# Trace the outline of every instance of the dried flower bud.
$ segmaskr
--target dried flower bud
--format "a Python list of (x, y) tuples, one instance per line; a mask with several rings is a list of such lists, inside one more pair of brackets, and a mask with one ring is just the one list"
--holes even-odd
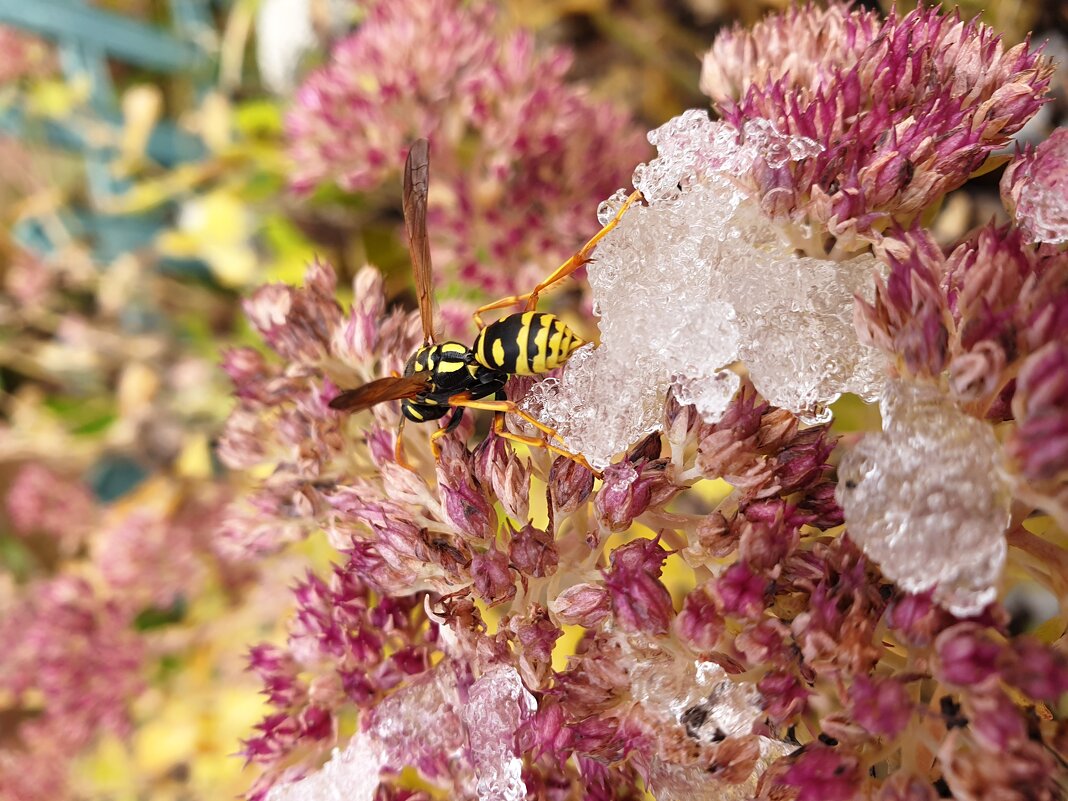
[(636, 517), (640, 516), (648, 507), (663, 504), (676, 490), (665, 474), (666, 463), (661, 460), (634, 463), (625, 460), (606, 468), (604, 475), (604, 483), (594, 502), (596, 511), (603, 526), (613, 532), (626, 531)]
[(903, 682), (890, 678), (873, 680), (865, 676), (856, 676), (850, 691), (853, 719), (867, 730), (873, 734), (892, 738), (905, 729), (912, 712), (913, 705)]
[(773, 721), (781, 725), (805, 710), (809, 693), (794, 674), (781, 671), (770, 671), (758, 682), (757, 686), (764, 700), (764, 709)]
[(510, 563), (523, 574), (536, 578), (543, 578), (555, 574), (559, 561), (559, 554), (553, 537), (547, 532), (528, 524), (512, 534), (509, 550)]
[(1055, 130), (1044, 142), (1020, 155), (1006, 168), (1001, 181), (1001, 193), (1003, 202), (1029, 241), (1056, 244), (1068, 242), (1068, 203), (1065, 199), (1068, 185), (1068, 127)]
[(511, 599), (516, 594), (516, 587), (509, 566), (507, 556), (492, 546), (489, 550), (472, 555), (470, 571), (476, 593), (489, 604), (494, 605)]
[(249, 347), (225, 348), (222, 353), (222, 367), (233, 382), (235, 397), (263, 402), (267, 400), (267, 394), (263, 391), (266, 377), (271, 373), (263, 356), (259, 351)]
[(814, 746), (805, 750), (795, 758), (794, 764), (789, 768), (781, 780), (783, 784), (798, 788), (797, 801), (852, 801), (857, 797), (861, 778), (859, 762), (856, 757), (838, 750), (822, 746)]
[(715, 582), (715, 593), (725, 614), (743, 618), (757, 618), (765, 609), (765, 596), (769, 587), (768, 580), (759, 574), (755, 573), (744, 563), (739, 562), (730, 566)]
[(739, 544), (739, 556), (756, 572), (770, 571), (782, 562), (796, 547), (799, 541), (799, 527), (786, 524), (780, 519), (774, 522), (753, 522), (747, 519), (743, 519), (739, 528), (741, 532)]
[(736, 785), (746, 781), (753, 773), (761, 753), (759, 737), (746, 735), (727, 738), (715, 746), (713, 757), (706, 770), (709, 776), (728, 785)]
[(664, 561), (670, 554), (661, 547), (657, 539), (637, 539), (614, 550), (611, 555), (611, 566), (605, 577), (605, 585), (611, 594), (612, 608), (616, 619), (624, 630), (661, 634), (666, 633), (674, 615), (674, 611), (670, 594), (659, 579)]
[(568, 458), (561, 456), (555, 459), (549, 472), (549, 487), (554, 508), (557, 513), (570, 514), (586, 501), (593, 489), (594, 479), (592, 472), (587, 468)]
[(1030, 637), (1013, 639), (1002, 654), (1000, 670), (1002, 681), (1021, 690), (1033, 699), (1056, 704), (1063, 694), (1068, 692), (1068, 656), (1052, 647)]
[(495, 537), (497, 525), (496, 514), (468, 462), (467, 453), (462, 446), (446, 438), (442, 445), (442, 457), (438, 466), (438, 481), (446, 518), (451, 525), (466, 536), (476, 540), (486, 540)]
[(709, 587), (697, 587), (686, 595), (681, 610), (672, 625), (676, 636), (692, 650), (699, 654), (713, 651), (724, 631), (724, 621)]
[(924, 778), (898, 771), (885, 782), (874, 801), (937, 801), (938, 796), (931, 782)]
[(767, 618), (745, 628), (735, 637), (734, 644), (737, 651), (742, 654), (750, 665), (765, 665), (783, 663), (787, 654), (786, 643), (790, 633), (789, 628), (778, 618)]
[(944, 631), (935, 639), (935, 648), (937, 652), (940, 666), (939, 675), (942, 680), (950, 684), (965, 687), (981, 685), (994, 678), (998, 673), (997, 665), (1001, 652), (1000, 646), (986, 637), (978, 625), (970, 623), (961, 623)]
[(557, 759), (569, 757), (573, 738), (572, 731), (566, 724), (565, 712), (563, 706), (549, 698), (540, 704), (535, 714), (524, 723), (517, 733), (517, 739), (523, 751), (532, 753), (535, 758), (547, 755)]
[(595, 628), (611, 613), (611, 599), (608, 589), (603, 585), (588, 583), (580, 583), (572, 586), (558, 594), (550, 604), (550, 609), (561, 623), (567, 625), (578, 625), (587, 628)]
[(1054, 481), (1068, 473), (1068, 345), (1062, 342), (1053, 342), (1028, 357), (1021, 368), (1012, 407), (1018, 424), (1008, 444), (1008, 451), (1026, 477), (1035, 482)]
[(524, 520), (528, 518), (530, 478), (529, 471), (507, 446), (505, 439), (492, 433), (474, 450), (473, 461), (475, 474), (480, 484), (489, 487), (502, 505), (506, 513), (515, 520)]
[(823, 531), (836, 527), (844, 523), (844, 513), (836, 499), (836, 483), (832, 481), (824, 481), (810, 488), (805, 494), (798, 506), (798, 511), (805, 516), (805, 523)]
[(965, 697), (965, 707), (970, 729), (978, 741), (993, 753), (1004, 753), (1019, 745), (1027, 736), (1027, 728), (1018, 708), (1006, 694), (996, 687), (989, 687), (980, 692), (968, 693)]
[(522, 618), (515, 618), (509, 621), (508, 627), (516, 636), (520, 658), (520, 671), (526, 684), (533, 689), (542, 686), (544, 682), (551, 672), (553, 647), (563, 632), (552, 623), (545, 608), (535, 603), (527, 615)]
[(955, 357), (950, 365), (949, 376), (950, 389), (963, 401), (973, 401), (986, 398), (994, 393), (1001, 385), (1001, 380), (1007, 364), (1007, 359), (1004, 349), (994, 341), (984, 340), (974, 345), (970, 351)]
[(855, 322), (862, 341), (901, 358), (905, 366), (915, 376), (939, 376), (948, 360), (949, 337), (946, 298), (939, 287), (945, 260), (932, 237), (920, 231), (914, 231), (902, 236), (900, 241), (885, 242), (880, 254), (891, 270), (885, 282), (877, 280), (875, 300), (870, 303), (859, 299), (855, 308)]

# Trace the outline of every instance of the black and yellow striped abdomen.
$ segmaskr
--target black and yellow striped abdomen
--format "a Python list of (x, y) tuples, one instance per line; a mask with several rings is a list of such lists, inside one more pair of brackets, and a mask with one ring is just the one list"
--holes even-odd
[(576, 349), (585, 344), (562, 320), (552, 314), (530, 311), (511, 315), (491, 324), (479, 332), (472, 348), (476, 361), (488, 369), (516, 375), (533, 375), (543, 373), (562, 365)]

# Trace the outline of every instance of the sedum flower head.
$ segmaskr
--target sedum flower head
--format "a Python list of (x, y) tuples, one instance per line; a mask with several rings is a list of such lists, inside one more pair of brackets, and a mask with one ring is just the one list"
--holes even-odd
[(1002, 176), (1001, 193), (1006, 207), (1028, 241), (1061, 244), (1068, 242), (1068, 206), (1065, 199), (1068, 195), (1068, 128), (1058, 128), (1043, 142), (1036, 147), (1029, 147), (1009, 164)]
[(586, 230), (590, 212), (643, 153), (642, 137), (622, 111), (565, 80), (572, 58), (564, 49), (540, 49), (527, 31), (508, 32), (491, 4), (442, 0), (413, 4), (396, 0), (376, 1), (358, 30), (335, 47), (328, 65), (311, 76), (300, 89), (287, 127), (294, 166), (293, 185), (302, 192), (327, 182), (350, 192), (367, 192), (393, 183), (412, 140), (427, 136), (432, 148), (434, 186), (430, 203), (430, 229), (437, 265), (471, 286), (496, 295), (524, 291), (550, 262), (563, 261)]
[(737, 28), (720, 35), (703, 61), (702, 85), (724, 117), (740, 129), (747, 119), (765, 118), (786, 134), (809, 137), (823, 146), (822, 153), (803, 162), (758, 172), (750, 179), (768, 211), (836, 240), (846, 249), (860, 248), (894, 225), (908, 227), (949, 191), (961, 185), (1040, 108), (1053, 67), (1025, 42), (1007, 49), (988, 26), (945, 13), (937, 6), (880, 19), (878, 14), (836, 3), (823, 10), (809, 4), (772, 16), (749, 31)]
[[(249, 657), (273, 709), (246, 744), (246, 756), (268, 768), (251, 797), (298, 801), (340, 793), (358, 801), (403, 797), (404, 769), (415, 769), (430, 794), (473, 799), (697, 799), (1004, 798), (1021, 785), (1034, 797), (1055, 799), (1066, 778), (1055, 753), (1065, 739), (1053, 709), (1068, 688), (1062, 648), (1016, 634), (998, 598), (1006, 565), (1059, 588), (1068, 563), (1061, 550), (1020, 523), (1032, 508), (1064, 521), (1064, 254), (1048, 243), (1036, 247), (1016, 228), (987, 225), (946, 254), (918, 224), (923, 212), (980, 166), (1039, 107), (1049, 67), (1024, 46), (1006, 51), (985, 27), (927, 9), (887, 19), (837, 6), (779, 14), (753, 33), (721, 36), (706, 65), (706, 83), (728, 122), (690, 111), (651, 134), (661, 156), (634, 172), (644, 198), (603, 241), (589, 270), (603, 337), (540, 387), (512, 380), (504, 394), (551, 420), (600, 472), (539, 449), (516, 450), (469, 413), (432, 456), (424, 433), (409, 426), (403, 442), (407, 465), (396, 460), (396, 403), (342, 417), (328, 407), (339, 390), (399, 371), (419, 340), (416, 315), (386, 309), (381, 278), (370, 268), (357, 275), (351, 307), (336, 303), (332, 268), (313, 264), (302, 287), (270, 286), (255, 292), (245, 311), (273, 355), (234, 350), (225, 360), (238, 398), (221, 443), (225, 461), (264, 477), (229, 521), (229, 545), (254, 556), (321, 529), (338, 557), (327, 580), (311, 574), (294, 589), (296, 610), (285, 646), (257, 646)], [(827, 404), (848, 390), (881, 396), (885, 430), (863, 438), (832, 434)], [(558, 648), (570, 632), (579, 638), (566, 660)], [(693, 585), (669, 581), (685, 565)], [(726, 497), (702, 491), (721, 479)]]

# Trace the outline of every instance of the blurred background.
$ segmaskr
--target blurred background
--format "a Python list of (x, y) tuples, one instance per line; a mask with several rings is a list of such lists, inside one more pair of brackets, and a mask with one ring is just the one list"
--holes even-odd
[[(720, 27), (751, 22), (784, 3), (746, 0), (503, 0), (489, 6), (431, 0), (0, 0), (0, 668), (0, 799), (207, 799), (239, 796), (256, 777), (233, 755), (263, 713), (257, 678), (245, 672), (247, 644), (281, 638), (295, 576), (326, 563), (329, 550), (313, 538), (274, 555), (249, 557), (244, 491), (252, 477), (226, 473), (214, 454), (216, 435), (230, 408), (233, 386), (218, 366), (227, 345), (256, 345), (242, 317), (241, 298), (266, 281), (299, 281), (306, 264), (317, 256), (336, 265), (343, 297), (355, 272), (367, 262), (382, 267), (396, 302), (413, 305), (406, 247), (400, 235), (400, 153), (430, 120), (445, 132), (433, 161), (431, 230), (442, 324), (467, 339), (468, 311), (476, 302), (527, 286), (573, 252), (596, 228), (595, 207), (651, 155), (643, 134), (686, 108), (708, 106), (698, 89), (699, 59)], [(1012, 45), (1031, 32), (1061, 64), (1055, 97), (1020, 138), (1040, 141), (1064, 118), (1068, 4), (1035, 0), (966, 1), (961, 14), (981, 14)], [(1001, 212), (995, 173), (948, 197), (934, 230), (946, 244)], [(464, 77), (464, 58), (496, 59), (503, 78), (478, 107), (456, 107), (450, 89)], [(478, 5), (495, 44), (443, 40), (435, 16)], [(845, 429), (870, 425), (870, 411), (844, 401), (838, 420)], [(509, 81), (541, 91), (523, 108), (510, 103)], [(561, 308), (585, 304), (577, 285), (553, 300)], [(244, 525), (243, 546), (231, 534)]]

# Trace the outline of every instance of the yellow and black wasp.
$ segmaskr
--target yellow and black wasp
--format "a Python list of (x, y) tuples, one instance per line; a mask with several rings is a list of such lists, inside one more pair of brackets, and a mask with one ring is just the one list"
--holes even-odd
[[(534, 311), (539, 294), (586, 263), (593, 247), (611, 229), (638, 195), (632, 195), (610, 223), (548, 278), (527, 295), (510, 297), (482, 307), (474, 315), (480, 330), (471, 348), (455, 341), (435, 342), (433, 330), (431, 261), (426, 222), (429, 179), (429, 142), (423, 138), (413, 143), (406, 161), (403, 185), (403, 208), (424, 339), (423, 345), (408, 359), (403, 375), (382, 378), (356, 388), (343, 391), (330, 402), (330, 408), (354, 413), (388, 400), (401, 400), (403, 421), (423, 422), (440, 419), (452, 411), (449, 423), (432, 434), (431, 445), (436, 458), (440, 452), (436, 440), (457, 427), (467, 407), (495, 411), (494, 432), (511, 441), (544, 448), (584, 463), (583, 459), (552, 444), (555, 432), (504, 398), (504, 387), (511, 375), (539, 375), (560, 366), (585, 342), (555, 315)], [(504, 414), (518, 415), (542, 433), (545, 439), (523, 436), (504, 429)], [(526, 311), (509, 315), (483, 327), (480, 313), (526, 302)], [(400, 455), (400, 432), (397, 436), (398, 461), (404, 463)]]

